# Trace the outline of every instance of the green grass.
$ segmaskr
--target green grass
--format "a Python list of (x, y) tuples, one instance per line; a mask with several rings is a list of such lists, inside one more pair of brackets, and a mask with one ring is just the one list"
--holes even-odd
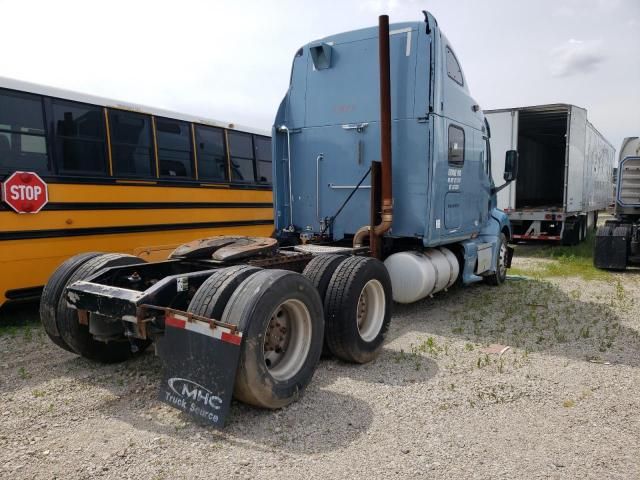
[[(501, 288), (500, 296), (490, 289), (469, 289), (451, 312), (452, 318), (450, 325), (452, 333), (464, 340), (464, 351), (471, 352), (473, 369), (497, 368), (498, 374), (528, 364), (528, 353), (559, 347), (582, 359), (586, 354), (592, 356), (618, 348), (618, 342), (621, 337), (636, 344), (640, 341), (640, 333), (624, 327), (619, 318), (619, 312), (629, 311), (633, 307), (635, 298), (630, 291), (625, 290), (623, 282), (614, 282), (615, 292), (607, 291), (601, 295), (593, 293), (584, 298), (582, 294), (588, 283), (568, 289), (559, 287), (556, 282), (551, 282), (540, 279), (525, 279), (521, 281), (508, 281)], [(521, 355), (511, 354), (489, 361), (493, 357), (486, 357), (478, 348), (493, 343), (507, 345), (519, 350)], [(429, 352), (429, 342), (423, 342), (425, 350)]]
[(515, 267), (510, 270), (509, 274), (533, 276), (537, 278), (552, 277), (580, 277), (586, 280), (606, 280), (611, 278), (610, 272), (598, 269), (593, 266), (593, 252), (595, 237), (595, 232), (589, 232), (586, 240), (574, 246), (550, 245), (552, 244), (517, 246), (514, 257), (539, 258), (553, 260), (553, 262), (546, 262), (538, 265), (532, 270)]

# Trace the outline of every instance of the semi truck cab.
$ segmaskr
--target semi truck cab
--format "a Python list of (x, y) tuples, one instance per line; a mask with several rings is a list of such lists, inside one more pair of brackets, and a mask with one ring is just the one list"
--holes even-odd
[[(418, 252), (445, 245), (460, 259), (463, 283), (479, 280), (483, 274), (493, 274), (503, 235), (506, 241), (512, 237), (507, 215), (495, 207), (495, 187), (492, 182), (488, 124), (479, 105), (470, 94), (469, 85), (453, 47), (430, 14), (425, 13), (424, 21), (393, 24), (389, 27), (391, 131), (393, 218), (383, 242), (381, 257), (385, 258), (408, 246)], [(305, 242), (311, 240), (349, 243), (352, 238), (359, 239), (358, 231), (371, 223), (371, 176), (367, 174), (373, 163), (381, 157), (381, 120), (378, 103), (371, 100), (379, 94), (377, 45), (379, 40), (376, 27), (326, 37), (301, 47), (294, 56), (289, 89), (278, 110), (273, 131), (275, 221), (278, 238)]]
[(594, 264), (597, 268), (615, 270), (625, 270), (629, 265), (640, 265), (640, 137), (627, 137), (623, 141), (619, 155), (617, 173), (614, 218), (606, 221), (597, 231), (594, 252)]
[[(290, 86), (277, 112), (273, 130), (273, 174), (276, 238), (225, 236), (198, 239), (177, 248), (165, 262), (148, 263), (128, 255), (88, 253), (71, 258), (56, 270), (43, 290), (41, 317), (46, 334), (60, 347), (99, 362), (123, 361), (154, 342), (165, 367), (159, 399), (215, 426), (222, 427), (233, 397), (257, 407), (276, 409), (295, 401), (311, 380), (322, 352), (351, 363), (368, 363), (380, 354), (391, 321), (393, 301), (409, 304), (456, 284), (483, 280), (494, 285), (504, 282), (511, 255), (507, 242), (511, 235), (508, 217), (494, 206), (497, 188), (490, 179), (489, 126), (471, 95), (454, 51), (430, 14), (423, 21), (389, 26), (388, 17), (380, 16), (378, 27), (335, 35), (303, 46), (294, 57)], [(509, 150), (505, 163), (505, 181), (514, 180), (517, 170), (517, 153)]]

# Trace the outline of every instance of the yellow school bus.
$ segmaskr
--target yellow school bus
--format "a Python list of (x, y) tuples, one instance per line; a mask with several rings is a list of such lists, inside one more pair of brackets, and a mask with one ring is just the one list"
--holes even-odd
[(203, 237), (224, 234), (270, 236), (273, 230), (271, 179), (271, 140), (268, 132), (221, 122), (28, 83), (0, 77), (0, 182), (12, 182), (19, 177), (41, 179), (45, 192), (37, 208), (15, 206), (20, 186), (5, 187), (0, 207), (0, 302), (37, 296), (53, 270), (67, 258), (81, 252), (128, 252), (150, 261), (165, 258), (179, 244)]

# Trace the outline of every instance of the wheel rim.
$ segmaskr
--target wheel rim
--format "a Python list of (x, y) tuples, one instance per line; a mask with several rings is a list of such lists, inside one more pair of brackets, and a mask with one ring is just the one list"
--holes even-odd
[(302, 367), (307, 357), (311, 346), (312, 328), (311, 316), (308, 309), (304, 303), (295, 299), (289, 299), (279, 305), (272, 314), (264, 336), (263, 353), (265, 363), (269, 372), (276, 380), (285, 381), (296, 375)]
[(498, 268), (500, 276), (502, 277), (506, 276), (506, 260), (507, 248), (506, 246), (503, 242), (500, 247), (498, 263)]
[(383, 285), (377, 280), (372, 279), (366, 283), (360, 294), (357, 307), (357, 323), (359, 334), (364, 341), (373, 341), (378, 335), (384, 322), (386, 301)]

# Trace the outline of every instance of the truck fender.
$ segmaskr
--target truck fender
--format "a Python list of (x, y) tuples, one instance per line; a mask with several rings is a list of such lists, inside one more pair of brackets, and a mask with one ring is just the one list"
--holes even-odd
[[(500, 232), (505, 233), (508, 241), (511, 241), (512, 237), (512, 230), (508, 215), (503, 211), (497, 208), (492, 208), (490, 215), (490, 220), (492, 219), (496, 221), (498, 225), (498, 229), (493, 231), (493, 226), (491, 225), (491, 221), (487, 222), (486, 228), (487, 227), (492, 230), (488, 233), (496, 235)], [(480, 235), (485, 235), (485, 229), (483, 228), (480, 233)]]

